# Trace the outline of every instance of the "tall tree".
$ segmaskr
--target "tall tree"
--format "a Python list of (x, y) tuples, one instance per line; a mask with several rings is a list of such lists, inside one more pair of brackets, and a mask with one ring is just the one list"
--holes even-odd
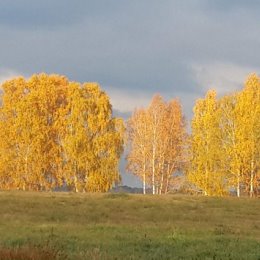
[(154, 194), (159, 193), (160, 177), (161, 168), (164, 163), (164, 158), (165, 152), (162, 146), (165, 146), (164, 137), (165, 137), (164, 133), (164, 129), (165, 109), (165, 104), (161, 96), (155, 95), (152, 100), (150, 105), (147, 110), (148, 116), (148, 134), (150, 141), (150, 153), (151, 173), (151, 177), (152, 193)]
[(182, 108), (179, 100), (171, 100), (168, 104), (166, 110), (166, 127), (167, 135), (166, 133), (167, 138), (166, 147), (166, 164), (164, 189), (164, 193), (167, 193), (169, 189), (169, 186), (173, 177), (172, 173), (174, 172), (183, 170), (185, 165), (186, 165), (187, 155), (184, 150), (187, 148), (187, 140), (186, 125), (182, 111)]
[(244, 168), (246, 169), (245, 180), (245, 184), (250, 195), (252, 198), (257, 191), (259, 184), (259, 176), (258, 176), (260, 165), (260, 78), (256, 74), (252, 74), (247, 78), (244, 88), (239, 95), (238, 104), (240, 115), (240, 121), (242, 122), (239, 126), (241, 130), (241, 137), (243, 146), (244, 156), (244, 161), (245, 163)]
[(216, 97), (216, 93), (214, 90), (210, 90), (206, 95), (205, 99), (198, 100), (194, 108), (194, 116), (192, 122), (192, 133), (191, 137), (192, 141), (191, 146), (191, 152), (192, 156), (191, 161), (191, 165), (189, 173), (189, 179), (207, 195), (223, 195), (227, 192), (227, 188), (225, 184), (225, 176), (222, 170), (221, 163), (222, 156), (221, 151), (221, 133), (219, 124), (220, 112)]
[(221, 128), (223, 133), (222, 138), (224, 151), (225, 155), (223, 159), (226, 163), (225, 169), (230, 175), (226, 177), (230, 185), (236, 187), (237, 195), (239, 197), (241, 193), (241, 187), (244, 187), (251, 197), (257, 192), (258, 180), (259, 156), (259, 143), (260, 139), (259, 134), (259, 125), (260, 111), (259, 107), (260, 101), (260, 85), (258, 76), (254, 74), (248, 77), (244, 89), (231, 95), (224, 96), (220, 101), (220, 105), (222, 114), (221, 121)]
[(244, 168), (244, 160), (245, 152), (243, 149), (243, 129), (244, 127), (238, 106), (238, 99), (239, 93), (233, 93), (235, 94), (225, 96), (220, 99), (219, 103), (221, 114), (220, 120), (222, 147), (223, 158), (222, 161), (222, 167), (226, 174), (226, 180), (229, 186), (236, 188), (237, 196), (240, 197), (241, 191), (241, 185), (243, 180)]
[(127, 132), (128, 136), (127, 136), (129, 143), (129, 148), (128, 146), (129, 152), (127, 158), (127, 170), (138, 176), (142, 179), (143, 190), (143, 194), (146, 194), (146, 187), (148, 176), (148, 162), (149, 150), (148, 129), (147, 114), (144, 109), (136, 109), (131, 117), (127, 123)]

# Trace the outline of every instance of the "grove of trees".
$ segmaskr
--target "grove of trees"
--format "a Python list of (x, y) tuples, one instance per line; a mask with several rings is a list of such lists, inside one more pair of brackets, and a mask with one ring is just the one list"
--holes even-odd
[(260, 79), (255, 73), (249, 76), (242, 90), (217, 98), (216, 90), (209, 90), (204, 98), (196, 101), (190, 132), (187, 128), (187, 123), (184, 117), (179, 99), (173, 99), (167, 102), (159, 95), (155, 95), (147, 108), (136, 108), (124, 126), (123, 120), (112, 115), (112, 107), (107, 94), (101, 90), (97, 83), (85, 83), (71, 82), (64, 76), (56, 75), (38, 74), (26, 79), (20, 76), (4, 82), (1, 87), (0, 124), (0, 189), (38, 190), (36, 191), (51, 190), (57, 187), (67, 187), (77, 192), (105, 192), (121, 180), (118, 165), (125, 144), (127, 164), (127, 171), (134, 174), (142, 181), (144, 195), (150, 188), (153, 194), (164, 194), (170, 191), (182, 176), (189, 188), (208, 196), (224, 196), (232, 192), (239, 196), (246, 194), (252, 197), (260, 193)]
[(222, 97), (217, 99), (215, 90), (211, 90), (207, 93), (205, 98), (197, 101), (194, 108), (194, 117), (192, 121), (190, 169), (188, 173), (189, 180), (203, 191), (205, 195), (224, 195), (235, 189), (238, 198), (242, 191), (248, 194), (252, 197), (259, 192), (260, 184), (260, 79), (255, 73), (248, 77), (242, 90)]
[(129, 151), (127, 158), (128, 162), (127, 169), (139, 177), (143, 183), (143, 194), (147, 183), (152, 189), (152, 194), (168, 193), (171, 181), (178, 177), (178, 171), (189, 181), (189, 188), (209, 196), (224, 196), (233, 191), (239, 197), (242, 192), (252, 197), (259, 193), (260, 185), (260, 79), (256, 74), (252, 74), (247, 80), (243, 89), (234, 93), (218, 98), (215, 90), (209, 90), (204, 99), (198, 99), (193, 110), (194, 114), (191, 124), (191, 132), (188, 138), (185, 129), (185, 123), (178, 100), (173, 100), (166, 104), (160, 96), (155, 96), (147, 109), (136, 109), (128, 121), (127, 127), (128, 131)]

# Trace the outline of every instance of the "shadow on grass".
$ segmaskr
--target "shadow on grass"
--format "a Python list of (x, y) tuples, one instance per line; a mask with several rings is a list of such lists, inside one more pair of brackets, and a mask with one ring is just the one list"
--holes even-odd
[(45, 260), (49, 259), (52, 260), (56, 260), (67, 259), (67, 256), (61, 251), (60, 250), (48, 245), (43, 246), (41, 245), (29, 245), (25, 246), (21, 246), (10, 248), (0, 248), (0, 260)]
[(105, 198), (112, 199), (118, 199), (120, 198), (125, 199), (129, 199), (130, 197), (131, 196), (127, 193), (121, 192), (117, 193), (111, 193), (105, 194)]
[(52, 228), (46, 240), (42, 240), (42, 242), (37, 244), (29, 240), (26, 242), (20, 242), (9, 245), (0, 245), (0, 260), (63, 260), (67, 260), (68, 256), (64, 252), (63, 248), (56, 246), (57, 241), (55, 241), (55, 236), (53, 228)]

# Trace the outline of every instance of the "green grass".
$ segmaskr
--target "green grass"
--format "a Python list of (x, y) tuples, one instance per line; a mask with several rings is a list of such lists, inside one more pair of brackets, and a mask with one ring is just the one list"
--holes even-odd
[[(36, 256), (43, 255), (42, 250), (50, 255), (49, 259), (94, 259), (98, 260), (123, 259), (223, 259), (260, 259), (260, 199), (232, 198), (210, 198), (194, 196), (169, 195), (165, 196), (114, 194), (85, 194), (63, 193), (0, 192), (0, 259), (43, 259)], [(26, 254), (27, 251), (33, 253), (34, 257), (13, 257), (6, 258), (7, 254), (11, 255)]]

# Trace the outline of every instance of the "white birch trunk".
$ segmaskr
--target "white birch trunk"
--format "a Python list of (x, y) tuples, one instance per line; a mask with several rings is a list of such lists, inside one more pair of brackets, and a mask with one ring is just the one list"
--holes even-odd
[(146, 166), (144, 162), (143, 175), (143, 194), (146, 194)]
[(240, 197), (240, 179), (238, 175), (237, 180), (237, 197)]
[(153, 147), (153, 158), (152, 161), (153, 159), (152, 166), (152, 190), (154, 196), (155, 193), (155, 151), (154, 150), (155, 150)]

